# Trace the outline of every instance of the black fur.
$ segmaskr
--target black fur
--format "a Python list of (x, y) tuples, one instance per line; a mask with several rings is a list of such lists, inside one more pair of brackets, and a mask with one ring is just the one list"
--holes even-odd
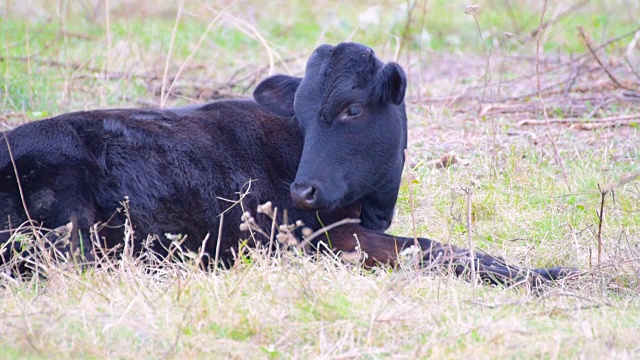
[[(385, 92), (395, 92), (396, 102), (383, 99), (370, 100), (372, 93), (385, 85), (383, 65), (368, 48), (358, 44), (341, 44), (336, 47), (323, 46), (310, 58), (305, 79), (279, 75), (266, 79), (255, 89), (255, 101), (220, 101), (196, 107), (165, 110), (102, 110), (71, 113), (24, 125), (6, 133), (8, 144), (0, 138), (0, 217), (3, 229), (14, 228), (27, 220), (19, 194), (13, 166), (7, 150), (11, 148), (30, 217), (46, 228), (55, 228), (74, 220), (86, 239), (94, 223), (109, 224), (100, 234), (106, 249), (121, 243), (124, 214), (116, 211), (126, 200), (139, 245), (148, 234), (158, 235), (161, 241), (155, 250), (161, 253), (166, 245), (165, 233), (187, 235), (185, 248), (197, 250), (207, 234), (215, 237), (219, 224), (219, 215), (233, 204), (222, 199), (235, 200), (251, 186), (243, 204), (249, 209), (269, 200), (281, 209), (288, 209), (290, 219), (300, 219), (309, 227), (320, 228), (315, 212), (297, 210), (291, 200), (289, 185), (300, 179), (312, 179), (320, 185), (318, 210), (330, 211), (359, 202), (363, 204), (362, 225), (369, 229), (384, 230), (389, 226), (398, 191), (406, 141), (406, 117), (403, 103), (396, 104), (407, 83)], [(221, 258), (230, 257), (230, 250), (249, 235), (239, 230), (241, 207), (236, 205), (226, 213), (221, 246)], [(365, 114), (352, 121), (341, 121), (336, 118), (354, 101), (366, 107)], [(210, 241), (206, 250), (213, 256), (215, 241)], [(5, 243), (11, 234), (4, 232), (0, 241)]]
[[(288, 209), (290, 220), (301, 220), (314, 230), (323, 227), (318, 218), (328, 223), (349, 216), (360, 216), (361, 224), (342, 227), (331, 239), (335, 251), (353, 251), (357, 245), (371, 253), (368, 264), (396, 261), (398, 252), (413, 244), (413, 239), (395, 238), (380, 233), (390, 225), (401, 179), (407, 138), (407, 120), (404, 104), (406, 78), (401, 67), (394, 63), (383, 64), (368, 47), (353, 42), (335, 46), (321, 45), (310, 58), (303, 79), (280, 74), (266, 79), (255, 89), (254, 100), (230, 100), (178, 109), (160, 110), (125, 109), (77, 112), (27, 124), (5, 133), (0, 143), (0, 226), (5, 230), (14, 229), (30, 218), (46, 228), (55, 228), (72, 222), (77, 233), (73, 246), (85, 249), (84, 256), (90, 261), (97, 250), (90, 241), (92, 225), (102, 224), (98, 234), (101, 249), (113, 248), (122, 243), (125, 213), (117, 210), (126, 206), (135, 230), (134, 250), (140, 250), (148, 234), (158, 235), (154, 250), (164, 255), (169, 244), (166, 233), (186, 235), (183, 247), (197, 252), (207, 235), (216, 240), (221, 214), (226, 211), (219, 255), (222, 260), (230, 261), (240, 239), (249, 239), (249, 233), (240, 230), (242, 208), (230, 202), (246, 192), (243, 202), (246, 209), (255, 210), (258, 204), (271, 201), (280, 209)], [(519, 270), (496, 268), (493, 272), (512, 279)], [(441, 245), (426, 239), (419, 239), (423, 248), (442, 249)], [(216, 241), (208, 241), (204, 250), (211, 257), (215, 256)], [(253, 213), (264, 229), (269, 229), (270, 219)], [(3, 249), (0, 255), (6, 261), (18, 247)], [(10, 231), (0, 233), (0, 244), (8, 242)], [(360, 244), (353, 243), (354, 233), (360, 236)], [(425, 256), (425, 261), (433, 261), (434, 254)], [(24, 194), (25, 210), (18, 185)]]

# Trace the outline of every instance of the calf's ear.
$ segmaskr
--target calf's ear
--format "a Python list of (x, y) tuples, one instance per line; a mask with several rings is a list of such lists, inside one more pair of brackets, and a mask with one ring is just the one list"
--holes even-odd
[(256, 88), (253, 93), (255, 101), (277, 115), (284, 117), (290, 117), (294, 116), (293, 104), (296, 91), (302, 79), (298, 77), (294, 77), (285, 75), (275, 75), (267, 78), (260, 83)]
[(391, 101), (395, 104), (401, 104), (404, 100), (407, 83), (406, 75), (400, 65), (394, 62), (389, 62), (380, 69), (376, 75), (374, 82), (372, 97), (374, 101), (387, 102)]

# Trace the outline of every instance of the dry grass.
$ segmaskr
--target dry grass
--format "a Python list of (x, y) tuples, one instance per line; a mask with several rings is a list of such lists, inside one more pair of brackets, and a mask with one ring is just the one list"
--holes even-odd
[(4, 340), (0, 346), (4, 353), (15, 356), (86, 357), (244, 357), (392, 357), (411, 358), (428, 356), (437, 358), (482, 357), (566, 357), (586, 355), (590, 357), (631, 356), (637, 350), (638, 322), (638, 297), (627, 293), (607, 294), (599, 276), (552, 288), (543, 294), (529, 294), (524, 289), (472, 288), (468, 283), (440, 274), (421, 273), (412, 269), (387, 270), (383, 268), (370, 270), (348, 265), (328, 256), (315, 259), (284, 252), (271, 259), (253, 252), (252, 262), (242, 262), (232, 269), (211, 274), (199, 271), (190, 262), (165, 264), (161, 267), (128, 257), (109, 266), (82, 271), (71, 269), (49, 269), (47, 280), (5, 281), (1, 304), (3, 321), (0, 327)]
[[(540, 86), (551, 121), (551, 130), (518, 122), (543, 119), (536, 86), (536, 38), (541, 9), (538, 1), (509, 1), (511, 11), (495, 1), (483, 1), (475, 19), (464, 14), (465, 3), (453, 1), (418, 2), (409, 8), (393, 3), (297, 2), (295, 10), (280, 16), (285, 3), (276, 1), (260, 6), (248, 1), (206, 3), (189, 0), (176, 27), (177, 2), (113, 1), (35, 3), (25, 7), (8, 0), (0, 8), (7, 21), (0, 25), (4, 40), (0, 52), (0, 115), (3, 128), (62, 112), (100, 107), (174, 105), (246, 94), (268, 72), (301, 73), (306, 55), (319, 43), (352, 39), (370, 44), (384, 60), (396, 57), (408, 71), (411, 84), (408, 99), (412, 185), (403, 184), (392, 232), (412, 237), (414, 233), (463, 246), (467, 243), (467, 197), (459, 189), (473, 188), (470, 211), (475, 246), (524, 266), (570, 265), (586, 270), (588, 275), (536, 294), (520, 289), (477, 287), (444, 274), (423, 273), (412, 268), (366, 269), (326, 256), (315, 259), (284, 252), (271, 260), (259, 252), (230, 270), (203, 273), (190, 261), (162, 265), (129, 257), (86, 270), (63, 264), (52, 267), (42, 261), (47, 277), (20, 280), (0, 277), (0, 353), (7, 357), (103, 357), (378, 358), (637, 358), (640, 351), (639, 285), (640, 189), (635, 181), (618, 184), (629, 174), (638, 172), (640, 135), (637, 130), (639, 49), (628, 50), (634, 39), (636, 1), (618, 5), (596, 0), (565, 13), (573, 4), (549, 4), (546, 29), (541, 35)], [(592, 56), (573, 27), (576, 23), (583, 25), (595, 47), (627, 32), (631, 35), (615, 41)], [(454, 153), (459, 162), (451, 167), (434, 168), (430, 160)], [(602, 206), (598, 186), (616, 189), (605, 198), (602, 224), (597, 213)], [(579, 130), (597, 121), (608, 124), (589, 131)], [(617, 86), (607, 73), (618, 79), (636, 92)], [(556, 152), (565, 164), (566, 182), (556, 159)], [(597, 260), (599, 224), (603, 255)], [(631, 116), (625, 122), (604, 120)], [(620, 21), (606, 23), (601, 14)], [(377, 11), (384, 16), (373, 27)], [(110, 7), (108, 28), (105, 7)], [(505, 38), (504, 30), (517, 35)]]

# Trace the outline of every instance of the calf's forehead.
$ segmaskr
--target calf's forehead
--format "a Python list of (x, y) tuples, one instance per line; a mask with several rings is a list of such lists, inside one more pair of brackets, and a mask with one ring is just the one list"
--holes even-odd
[(371, 57), (375, 56), (374, 51), (370, 48), (361, 44), (355, 43), (341, 43), (335, 46), (327, 45), (328, 44), (321, 45), (315, 50), (310, 58), (310, 62), (317, 60), (325, 60), (328, 58), (339, 61), (344, 58), (362, 57), (366, 56)]
[(342, 43), (336, 46), (324, 45), (319, 46), (308, 60), (304, 79), (301, 85), (302, 89), (309, 88), (313, 88), (317, 91), (329, 92), (334, 89), (340, 88), (351, 87), (364, 88), (372, 79), (376, 72), (383, 65), (381, 61), (376, 58), (372, 49), (363, 45), (354, 43)]

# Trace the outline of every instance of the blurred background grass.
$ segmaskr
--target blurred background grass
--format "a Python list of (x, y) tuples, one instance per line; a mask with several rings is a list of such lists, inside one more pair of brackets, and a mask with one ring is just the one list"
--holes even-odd
[[(189, 61), (187, 80), (209, 84), (216, 90), (270, 63), (270, 54), (276, 67), (267, 70), (300, 74), (305, 56), (319, 44), (346, 41), (362, 42), (374, 48), (386, 60), (406, 56), (400, 60), (407, 68), (413, 55), (423, 66), (429, 66), (429, 54), (454, 54), (462, 58), (482, 55), (486, 46), (497, 64), (498, 54), (507, 51), (513, 55), (531, 56), (535, 51), (532, 41), (539, 24), (542, 2), (535, 0), (479, 0), (478, 23), (484, 44), (480, 39), (475, 20), (463, 11), (470, 3), (457, 0), (397, 1), (275, 1), (263, 2), (241, 1), (185, 1), (175, 33), (173, 48), (169, 52), (180, 1), (117, 0), (41, 1), (6, 0), (0, 4), (2, 23), (0, 27), (0, 78), (3, 83), (0, 103), (4, 112), (17, 111), (36, 118), (65, 111), (100, 106), (125, 106), (159, 90), (151, 81), (163, 75), (167, 55), (171, 56), (169, 74), (174, 74), (193, 51), (212, 20), (220, 15), (204, 37), (201, 45)], [(632, 30), (639, 25), (640, 2), (636, 0), (604, 1), (577, 1), (550, 1), (545, 21), (549, 23), (542, 37), (544, 54), (568, 55), (586, 51), (575, 27), (584, 26), (598, 43)], [(243, 94), (250, 90), (255, 81), (227, 85), (228, 92)], [(619, 41), (606, 48), (609, 52), (621, 50), (627, 42)], [(504, 36), (505, 31), (516, 35), (510, 40)], [(436, 89), (436, 95), (450, 89)], [(265, 76), (264, 71), (252, 77)]]

